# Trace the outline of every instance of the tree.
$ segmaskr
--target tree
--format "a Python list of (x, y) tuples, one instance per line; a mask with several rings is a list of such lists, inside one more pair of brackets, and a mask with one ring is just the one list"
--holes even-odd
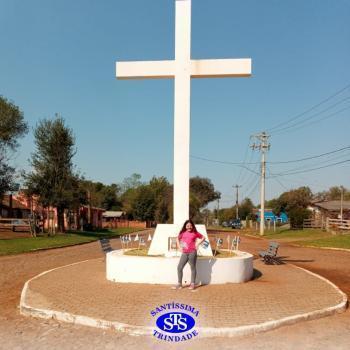
[(202, 178), (198, 176), (190, 178), (190, 217), (198, 221), (203, 219), (202, 215), (200, 215), (200, 209), (207, 205), (209, 203), (220, 198), (221, 195), (220, 192), (216, 191), (210, 179), (206, 178)]
[(326, 191), (321, 192), (316, 194), (315, 197), (320, 199), (321, 200), (340, 200), (342, 191), (343, 189), (344, 200), (350, 200), (350, 192), (347, 188), (340, 186), (335, 186), (331, 187)]
[(2, 197), (7, 191), (14, 191), (16, 187), (16, 186), (14, 179), (15, 168), (9, 166), (7, 163), (5, 156), (1, 155), (0, 156), (0, 201)]
[(171, 216), (170, 210), (173, 208), (171, 206), (173, 197), (172, 192), (172, 187), (168, 181), (165, 177), (158, 177), (158, 178), (154, 176), (150, 181), (149, 186), (154, 195), (155, 204), (154, 221), (161, 223), (166, 223)]
[(239, 208), (239, 217), (243, 219), (247, 218), (247, 216), (250, 220), (253, 216), (253, 210), (255, 207), (251, 199), (250, 198), (246, 198), (240, 203)]
[[(135, 218), (139, 220), (154, 221), (161, 223), (172, 221), (173, 199), (173, 187), (165, 177), (153, 177), (148, 184), (141, 182), (141, 175), (134, 174), (124, 180), (121, 187), (126, 189), (121, 198), (123, 209), (126, 212), (129, 219)], [(220, 197), (220, 193), (215, 190), (213, 185), (210, 180), (205, 178), (196, 177), (190, 179), (190, 217), (198, 221), (202, 220), (204, 217), (199, 210), (212, 201)]]
[(122, 181), (121, 188), (122, 192), (126, 192), (130, 189), (134, 189), (142, 185), (141, 176), (140, 174), (134, 173), (129, 177), (124, 178), (123, 183)]
[(137, 189), (137, 194), (134, 201), (132, 206), (133, 210), (134, 217), (138, 220), (143, 221), (153, 221), (155, 216), (156, 205), (156, 201), (155, 194), (149, 185), (142, 185)]
[(28, 131), (28, 126), (24, 119), (23, 114), (16, 105), (1, 96), (0, 97), (0, 199), (5, 192), (15, 190), (16, 186), (14, 178), (15, 169), (9, 165), (9, 152), (14, 152), (18, 146), (18, 138), (24, 136)]
[(125, 211), (127, 216), (129, 220), (134, 218), (134, 212), (133, 214), (134, 206), (133, 204), (135, 201), (138, 193), (137, 192), (138, 187), (142, 186), (141, 175), (139, 174), (134, 173), (129, 177), (124, 178), (124, 179), (120, 186), (122, 194), (121, 195), (121, 200), (123, 211)]
[(120, 189), (118, 185), (113, 183), (113, 184), (109, 185), (105, 185), (102, 189), (103, 196), (102, 207), (103, 208), (107, 210), (120, 210), (121, 208), (121, 203), (118, 197), (118, 194)]
[(121, 203), (118, 197), (118, 194), (120, 189), (117, 184), (106, 185), (100, 182), (94, 182), (89, 180), (81, 179), (81, 186), (85, 194), (87, 199), (87, 203), (92, 206), (102, 208), (106, 210), (117, 210), (121, 209)]
[(235, 206), (230, 207), (232, 208), (225, 208), (219, 209), (218, 214), (219, 223), (228, 222), (234, 218), (235, 216), (236, 211), (235, 210)]
[(65, 125), (64, 119), (56, 115), (56, 118), (52, 120), (45, 119), (39, 122), (34, 131), (36, 151), (31, 155), (31, 164), (34, 170), (25, 176), (26, 185), (28, 189), (28, 193), (32, 195), (37, 195), (41, 204), (45, 207), (57, 207), (58, 231), (64, 233), (64, 210), (75, 206), (81, 195), (78, 175), (73, 173), (73, 158), (76, 152), (74, 147), (75, 141), (72, 130)]
[(121, 187), (128, 189), (122, 194), (121, 198), (123, 210), (126, 212), (129, 219), (136, 219), (144, 221), (155, 221), (161, 223), (167, 222), (171, 217), (172, 187), (165, 177), (153, 177), (149, 183), (141, 183), (141, 176), (137, 174), (133, 174), (132, 176), (124, 180)]
[(286, 212), (289, 218), (291, 226), (292, 228), (302, 227), (303, 220), (309, 217), (311, 213), (306, 209), (311, 202), (313, 196), (310, 188), (305, 186), (297, 189), (282, 193), (280, 197), (275, 201), (275, 205), (272, 209), (275, 214), (278, 215), (282, 212)]

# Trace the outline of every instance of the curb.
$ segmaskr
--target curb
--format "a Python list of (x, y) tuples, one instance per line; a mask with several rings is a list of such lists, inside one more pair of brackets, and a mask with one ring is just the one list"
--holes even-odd
[[(288, 264), (294, 268), (302, 270), (322, 280), (330, 285), (342, 296), (342, 300), (339, 304), (322, 309), (286, 317), (279, 319), (246, 326), (214, 328), (215, 327), (198, 327), (197, 329), (203, 337), (232, 337), (246, 335), (253, 335), (257, 333), (265, 332), (271, 330), (287, 325), (291, 325), (303, 321), (316, 319), (343, 312), (346, 310), (348, 302), (347, 295), (343, 292), (334, 284), (326, 278), (300, 267), (290, 264)], [(126, 324), (116, 321), (110, 321), (102, 319), (96, 319), (91, 317), (63, 312), (54, 310), (37, 308), (31, 306), (26, 303), (26, 296), (30, 282), (52, 271), (93, 260), (100, 260), (99, 259), (90, 259), (59, 267), (46, 271), (28, 280), (25, 284), (21, 294), (20, 303), (20, 313), (23, 315), (37, 317), (45, 319), (53, 319), (73, 324), (105, 329), (109, 329), (126, 333), (133, 336), (140, 336), (142, 335), (151, 336), (154, 327), (139, 326)]]
[(294, 244), (289, 244), (294, 247), (305, 248), (310, 248), (317, 249), (330, 250), (341, 251), (350, 252), (350, 249), (343, 248), (329, 247), (321, 247), (309, 245), (304, 245), (306, 246)]

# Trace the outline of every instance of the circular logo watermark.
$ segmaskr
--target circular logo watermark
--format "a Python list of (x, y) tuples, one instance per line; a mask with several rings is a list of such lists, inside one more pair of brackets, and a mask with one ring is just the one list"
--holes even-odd
[(192, 339), (198, 335), (198, 332), (195, 328), (196, 322), (199, 312), (195, 307), (186, 304), (175, 302), (160, 305), (153, 310), (151, 310), (151, 316), (155, 318), (155, 322), (157, 329), (153, 329), (153, 336), (160, 340), (172, 342), (179, 342)]

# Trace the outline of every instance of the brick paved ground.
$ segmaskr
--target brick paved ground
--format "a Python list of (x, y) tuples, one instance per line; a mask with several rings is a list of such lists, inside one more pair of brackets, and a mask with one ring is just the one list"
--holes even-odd
[[(350, 313), (348, 309), (345, 313), (280, 328), (266, 333), (262, 333), (248, 337), (244, 336), (236, 338), (200, 338), (183, 347), (168, 345), (148, 337), (133, 337), (126, 334), (57, 322), (53, 320), (46, 320), (24, 317), (19, 314), (18, 305), (21, 291), (25, 282), (39, 273), (49, 269), (84, 260), (102, 257), (99, 244), (95, 242), (80, 246), (70, 247), (14, 256), (0, 257), (0, 349), (38, 350), (57, 349), (61, 350), (82, 349), (86, 350), (107, 349), (170, 349), (187, 348), (205, 350), (219, 349), (290, 350), (302, 349), (309, 350), (348, 350), (350, 342)], [(331, 280), (350, 296), (350, 253), (346, 252), (292, 247), (282, 243), (280, 250), (286, 261), (311, 270)], [(268, 243), (263, 240), (248, 238), (242, 238), (241, 249), (253, 253), (266, 248)], [(118, 248), (118, 244), (114, 244), (114, 248)]]
[[(102, 258), (69, 266), (52, 271), (30, 282), (26, 302), (30, 307), (66, 312), (76, 315), (82, 315), (94, 318), (141, 326), (151, 326), (155, 324), (149, 312), (157, 306), (174, 301), (191, 305), (200, 310), (199, 327), (235, 327), (255, 324), (322, 309), (339, 304), (342, 300), (342, 296), (328, 283), (302, 270), (288, 265), (268, 266), (258, 260), (254, 260), (254, 266), (260, 277), (247, 283), (203, 286), (192, 292), (186, 289), (178, 291), (171, 290), (169, 286), (141, 284), (124, 284), (107, 281), (105, 277), (105, 262)], [(174, 280), (176, 280), (176, 271), (174, 271)]]

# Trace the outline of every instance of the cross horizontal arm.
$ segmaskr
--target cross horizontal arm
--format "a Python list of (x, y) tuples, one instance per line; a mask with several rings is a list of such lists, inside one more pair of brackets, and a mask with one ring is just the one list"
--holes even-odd
[(227, 77), (247, 77), (251, 75), (251, 59), (210, 59), (208, 60), (191, 60), (191, 77), (196, 78), (204, 78)]
[(116, 77), (119, 79), (139, 79), (174, 78), (175, 74), (175, 62), (171, 60), (167, 61), (144, 61), (122, 62), (116, 62)]

